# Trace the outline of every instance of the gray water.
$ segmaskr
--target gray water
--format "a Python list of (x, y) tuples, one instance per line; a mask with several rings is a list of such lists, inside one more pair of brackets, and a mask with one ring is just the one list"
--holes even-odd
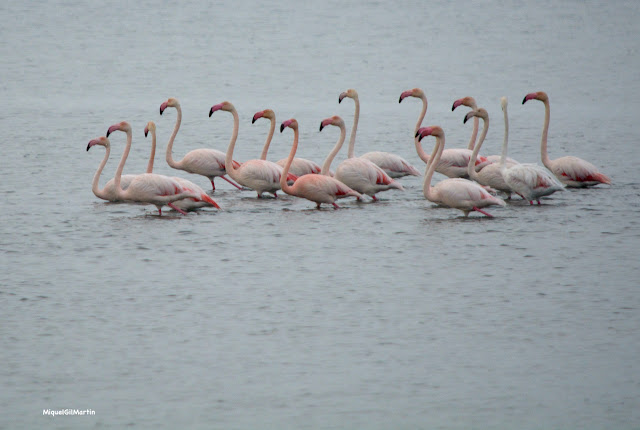
[[(119, 2), (90, 5), (74, 1), (5, 3), (0, 8), (2, 179), (0, 310), (0, 428), (401, 429), (540, 429), (640, 429), (640, 302), (638, 258), (640, 231), (637, 115), (640, 111), (640, 5), (636, 2), (449, 2), (328, 2), (294, 2)], [(510, 155), (521, 161), (537, 162), (544, 109), (540, 102), (520, 103), (527, 92), (545, 90), (551, 99), (550, 156), (576, 155), (591, 161), (612, 177), (613, 185), (557, 193), (534, 207), (516, 198), (504, 208), (492, 208), (493, 219), (434, 206), (422, 196), (422, 177), (402, 179), (406, 191), (379, 193), (379, 203), (342, 200), (342, 210), (316, 209), (314, 203), (288, 196), (258, 200), (251, 191), (238, 191), (220, 180), (214, 196), (222, 208), (182, 216), (168, 210), (159, 218), (155, 207), (105, 203), (92, 195), (90, 182), (104, 153), (99, 146), (86, 153), (86, 143), (123, 119), (133, 124), (134, 141), (126, 172), (143, 172), (150, 145), (142, 130), (149, 119), (157, 122), (159, 147), (155, 172), (183, 176), (208, 189), (207, 179), (169, 169), (163, 151), (176, 119), (174, 109), (160, 116), (157, 108), (169, 97), (179, 98), (185, 115), (174, 149), (175, 158), (201, 146), (226, 150), (233, 122), (227, 112), (207, 116), (211, 105), (230, 99), (239, 111), (241, 124), (235, 159), (258, 158), (268, 127), (266, 121), (250, 125), (254, 112), (271, 107), (279, 119), (298, 118), (301, 132), (299, 155), (321, 163), (339, 135), (333, 126), (318, 133), (320, 120), (338, 113), (351, 128), (353, 100), (338, 101), (339, 93), (353, 87), (359, 91), (362, 108), (356, 152), (383, 150), (400, 154), (422, 171), (411, 136), (421, 105), (413, 97), (398, 104), (400, 92), (420, 86), (430, 99), (425, 125), (442, 125), (450, 148), (465, 146), (471, 127), (462, 123), (466, 109), (450, 110), (454, 100), (471, 94), (493, 119), (483, 153), (499, 153), (502, 136), (501, 96), (509, 96), (511, 121)], [(274, 138), (269, 158), (275, 161), (288, 155), (293, 135), (288, 129)], [(126, 138), (117, 132), (102, 184), (113, 175)], [(94, 410), (94, 415), (51, 417), (43, 409)], [(423, 140), (428, 152), (434, 141)]]

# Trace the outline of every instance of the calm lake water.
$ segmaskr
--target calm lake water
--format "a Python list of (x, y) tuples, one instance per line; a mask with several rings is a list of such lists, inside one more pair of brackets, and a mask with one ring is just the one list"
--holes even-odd
[[(640, 268), (640, 187), (637, 118), (640, 108), (640, 2), (494, 2), (479, 4), (447, 1), (345, 2), (331, 0), (317, 3), (224, 1), (209, 5), (172, 2), (16, 2), (0, 5), (1, 98), (6, 107), (0, 113), (3, 220), (0, 224), (0, 428), (397, 429), (640, 429)], [(337, 113), (352, 127), (353, 100), (338, 101), (339, 93), (353, 87), (360, 93), (361, 113), (356, 153), (379, 150), (400, 154), (423, 172), (411, 135), (422, 104), (414, 98), (397, 103), (401, 91), (422, 87), (430, 101), (424, 125), (441, 125), (447, 134), (447, 147), (465, 146), (472, 127), (462, 122), (466, 109), (451, 110), (452, 101), (469, 94), (488, 110), (492, 120), (483, 153), (499, 153), (503, 130), (500, 96), (510, 97), (510, 155), (523, 162), (538, 162), (544, 107), (540, 102), (520, 103), (527, 92), (545, 90), (551, 101), (550, 156), (576, 155), (591, 161), (612, 177), (613, 185), (557, 193), (533, 208), (516, 198), (504, 208), (492, 208), (493, 220), (433, 205), (422, 197), (422, 177), (401, 179), (406, 191), (380, 193), (378, 203), (341, 200), (342, 210), (316, 210), (314, 203), (288, 196), (260, 200), (219, 180), (214, 197), (223, 209), (158, 217), (155, 207), (104, 203), (91, 193), (91, 179), (105, 152), (85, 146), (118, 121), (129, 120), (135, 131), (126, 173), (143, 172), (150, 143), (142, 134), (147, 120), (157, 122), (159, 146), (155, 172), (185, 177), (208, 189), (208, 180), (168, 168), (163, 153), (176, 118), (175, 109), (159, 116), (159, 105), (169, 97), (179, 98), (185, 116), (173, 150), (176, 159), (195, 148), (226, 149), (232, 129), (232, 116), (224, 112), (207, 117), (212, 104), (232, 100), (240, 114), (240, 134), (234, 158), (240, 161), (258, 157), (268, 129), (267, 121), (250, 124), (254, 112), (271, 107), (280, 122), (294, 116), (301, 126), (299, 155), (321, 163), (339, 135), (335, 127), (317, 132), (321, 120)], [(292, 143), (291, 129), (275, 136), (269, 159), (285, 158)], [(116, 132), (102, 184), (113, 175), (126, 138)], [(43, 409), (94, 410), (86, 416), (47, 416)], [(422, 141), (429, 152), (434, 140)]]

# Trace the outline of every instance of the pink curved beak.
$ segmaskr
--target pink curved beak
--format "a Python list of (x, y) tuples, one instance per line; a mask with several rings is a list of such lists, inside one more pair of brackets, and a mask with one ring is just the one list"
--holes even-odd
[(528, 100), (532, 100), (537, 98), (537, 93), (528, 93), (524, 98), (522, 104), (525, 104)]
[(94, 139), (90, 141), (89, 142), (87, 146), (87, 152), (93, 146), (97, 145), (99, 141), (98, 139)]
[(289, 127), (293, 121), (293, 119), (290, 119), (285, 121), (281, 124), (280, 131), (281, 132), (283, 132), (284, 128)]
[(399, 99), (399, 103), (401, 103), (404, 98), (411, 96), (412, 92), (411, 90), (407, 90), (407, 91), (402, 92)]
[(332, 119), (331, 118), (327, 118), (321, 122), (319, 131), (322, 131), (324, 127), (331, 124), (332, 123)]
[(148, 124), (146, 127), (145, 125), (144, 133), (145, 137), (147, 137), (149, 130)]
[(254, 115), (252, 120), (252, 124), (255, 123), (256, 120), (263, 117), (264, 115), (264, 111), (259, 111), (261, 112), (258, 112)]
[(339, 102), (340, 104), (342, 100), (346, 97), (347, 97), (347, 93), (346, 92), (342, 92), (339, 96)]
[(462, 99), (459, 99), (457, 100), (453, 103), (452, 110), (453, 111), (458, 107), (461, 105), (462, 105)]
[(106, 137), (110, 137), (109, 136), (112, 132), (120, 130), (120, 126), (121, 125), (117, 124), (109, 127), (107, 133), (106, 132)]
[(167, 102), (163, 102), (160, 107), (159, 112), (160, 110), (160, 115), (162, 115), (164, 111), (167, 107)]
[(432, 127), (421, 127), (417, 132), (415, 137), (419, 137), (419, 141), (421, 141), (423, 137), (430, 135), (432, 132)]
[(223, 105), (222, 103), (218, 104), (217, 104), (211, 107), (209, 114), (209, 117), (216, 111), (221, 109)]

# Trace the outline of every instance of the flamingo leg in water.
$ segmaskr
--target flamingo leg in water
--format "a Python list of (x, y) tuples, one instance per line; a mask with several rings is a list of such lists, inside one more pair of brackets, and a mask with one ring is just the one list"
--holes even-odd
[[(242, 187), (224, 176), (220, 176), (220, 178), (224, 179), (226, 181), (237, 188), (241, 190), (243, 190), (243, 187)], [(213, 185), (213, 181), (212, 179), (212, 183)], [(214, 189), (215, 191), (215, 187), (214, 185)]]
[(168, 206), (184, 215), (187, 215), (187, 213), (181, 209), (177, 207), (172, 203), (168, 203)]
[(335, 203), (332, 203), (334, 207), (334, 209), (340, 209), (340, 206), (338, 205), (334, 202)]
[(473, 210), (477, 211), (489, 217), (493, 218), (493, 216), (485, 211), (479, 208), (475, 207), (473, 207)]

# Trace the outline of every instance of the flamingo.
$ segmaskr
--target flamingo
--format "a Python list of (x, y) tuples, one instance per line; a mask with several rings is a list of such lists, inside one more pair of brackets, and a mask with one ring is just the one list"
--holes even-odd
[[(469, 107), (472, 110), (477, 110), (478, 108), (475, 100), (472, 96), (468, 96), (454, 101), (452, 108), (452, 112), (458, 107), (462, 105)], [(476, 116), (474, 119), (472, 134), (468, 145), (468, 149), (472, 150), (474, 149), (477, 136), (479, 129), (479, 118)], [(502, 157), (499, 155), (488, 155), (484, 157), (490, 162), (493, 163), (498, 163)], [(507, 157), (506, 162), (509, 165), (517, 164), (518, 162), (511, 158)]]
[(196, 192), (184, 189), (178, 182), (166, 176), (150, 173), (136, 175), (131, 181), (127, 189), (123, 190), (121, 186), (121, 177), (123, 169), (131, 147), (132, 139), (132, 132), (130, 124), (126, 120), (111, 126), (106, 133), (107, 138), (113, 131), (122, 131), (126, 133), (127, 137), (127, 143), (114, 178), (114, 186), (118, 199), (130, 202), (153, 204), (158, 208), (159, 215), (162, 215), (161, 209), (164, 204), (183, 214), (187, 214), (183, 210), (174, 205), (173, 202), (187, 198), (206, 201), (215, 207), (219, 208), (218, 204), (205, 193), (197, 194)]
[(445, 137), (444, 132), (440, 126), (431, 126), (418, 129), (419, 134), (418, 143), (423, 137), (431, 135), (436, 137), (436, 144), (431, 155), (431, 161), (428, 165), (425, 174), (423, 187), (423, 191), (425, 198), (432, 202), (460, 210), (464, 213), (466, 218), (472, 210), (479, 212), (489, 217), (493, 216), (482, 209), (483, 208), (495, 205), (505, 206), (507, 204), (503, 200), (488, 193), (483, 187), (472, 181), (461, 178), (451, 178), (442, 180), (435, 186), (431, 187), (431, 180), (437, 164), (443, 152)]
[[(338, 166), (335, 172), (335, 178), (351, 188), (362, 194), (370, 195), (374, 201), (378, 201), (375, 195), (378, 192), (394, 189), (404, 190), (401, 184), (387, 175), (385, 171), (368, 159), (352, 157), (345, 160)], [(322, 121), (320, 127), (320, 132), (326, 125), (331, 125), (339, 127), (341, 132), (338, 141), (329, 155), (324, 162), (322, 170), (323, 174), (327, 173), (331, 163), (343, 145), (346, 135), (346, 130), (344, 122), (340, 116), (333, 116)]]
[[(472, 151), (468, 149), (450, 148), (443, 151), (440, 161), (435, 167), (436, 171), (451, 178), (463, 177), (467, 177), (467, 166), (471, 157)], [(421, 151), (421, 147), (417, 143), (418, 141), (417, 132), (426, 114), (428, 104), (426, 96), (421, 88), (413, 88), (415, 89), (405, 91), (400, 95), (399, 104), (407, 97), (413, 97), (422, 99), (423, 106), (414, 130), (414, 142), (418, 151), (418, 155), (425, 163), (429, 164), (429, 155)], [(476, 170), (489, 163), (485, 157), (479, 156), (476, 162)]]
[[(170, 98), (160, 105), (160, 114), (161, 116), (167, 107), (174, 107), (177, 111), (177, 117), (173, 132), (169, 140), (166, 150), (166, 161), (172, 168), (186, 171), (190, 173), (197, 174), (207, 177), (211, 182), (214, 192), (216, 188), (214, 181), (214, 177), (220, 177), (239, 189), (243, 188), (224, 176), (226, 174), (225, 163), (225, 153), (214, 149), (205, 148), (193, 150), (189, 152), (179, 161), (174, 160), (172, 154), (172, 150), (175, 138), (180, 128), (182, 113), (179, 101), (174, 98)], [(241, 165), (237, 161), (233, 161), (235, 167)]]
[[(321, 170), (321, 167), (313, 161), (296, 157), (293, 161), (291, 166), (290, 173), (291, 173), (298, 177), (308, 174), (319, 174)], [(276, 123), (275, 113), (271, 109), (268, 109), (257, 112), (253, 117), (252, 124), (260, 118), (265, 118), (270, 120), (270, 128), (263, 149), (260, 159), (265, 160), (275, 131)], [(287, 158), (280, 160), (276, 163), (282, 167), (286, 165)]]
[(299, 138), (298, 121), (292, 118), (283, 122), (280, 127), (281, 133), (287, 127), (292, 129), (294, 133), (294, 138), (293, 145), (284, 168), (284, 172), (280, 179), (280, 184), (282, 191), (290, 195), (307, 199), (316, 203), (318, 210), (322, 203), (329, 203), (333, 205), (335, 210), (341, 208), (335, 202), (336, 199), (344, 198), (352, 196), (360, 199), (362, 195), (338, 180), (332, 177), (325, 175), (305, 175), (297, 179), (292, 186), (289, 186), (286, 179), (286, 175), (291, 167), (298, 145)]
[[(471, 179), (484, 186), (487, 186), (507, 194), (509, 199), (511, 198), (512, 190), (506, 183), (502, 174), (502, 163), (493, 163), (486, 166), (479, 171), (473, 168), (478, 153), (486, 137), (489, 126), (489, 119), (488, 112), (482, 108), (478, 108), (467, 113), (464, 119), (464, 124), (471, 118), (477, 119), (482, 118), (484, 123), (482, 132), (479, 141), (473, 151), (470, 162), (468, 166), (468, 174)], [(507, 132), (507, 124), (505, 121), (505, 136)]]
[[(234, 123), (232, 136), (226, 153), (225, 164), (226, 170), (230, 177), (240, 184), (256, 191), (260, 199), (265, 191), (272, 194), (277, 198), (277, 191), (281, 189), (280, 180), (283, 170), (280, 166), (270, 161), (259, 159), (249, 160), (237, 166), (231, 162), (239, 128), (239, 118), (236, 110), (232, 103), (225, 101), (210, 108), (209, 117), (216, 111), (220, 110), (229, 112), (233, 115)], [(297, 179), (294, 174), (289, 174), (285, 179), (296, 181)]]
[[(114, 180), (113, 178), (108, 181), (102, 189), (99, 188), (99, 180), (102, 172), (110, 156), (110, 142), (108, 138), (104, 136), (91, 140), (87, 146), (87, 152), (92, 147), (97, 145), (105, 147), (105, 155), (94, 176), (92, 184), (92, 190), (96, 197), (105, 200), (113, 202), (120, 201), (116, 193), (114, 185)], [(127, 175), (121, 175), (121, 187), (126, 190), (131, 181), (136, 175), (129, 174)]]
[[(189, 211), (208, 206), (214, 206), (207, 201), (195, 199), (183, 199), (173, 202), (175, 206), (184, 211)], [(152, 173), (153, 169), (155, 151), (156, 147), (156, 126), (153, 121), (149, 121), (145, 127), (144, 132), (146, 138), (150, 132), (152, 140), (151, 149), (151, 154), (147, 170), (147, 173)], [(191, 191), (199, 195), (206, 193), (203, 189), (194, 183), (186, 179), (177, 176), (173, 176), (170, 178), (176, 181), (186, 190)]]
[(510, 166), (506, 164), (508, 148), (508, 122), (507, 107), (508, 101), (506, 97), (501, 97), (501, 106), (504, 113), (505, 129), (500, 166), (504, 181), (512, 190), (520, 195), (532, 205), (534, 200), (541, 205), (540, 198), (565, 189), (564, 185), (545, 167), (529, 163), (520, 163)]
[(606, 184), (611, 184), (611, 179), (607, 176), (599, 171), (597, 167), (590, 163), (580, 158), (572, 156), (566, 156), (551, 160), (548, 155), (547, 150), (547, 140), (550, 117), (550, 107), (548, 95), (542, 91), (526, 94), (523, 100), (523, 104), (530, 100), (538, 100), (544, 103), (545, 109), (545, 115), (541, 143), (541, 156), (542, 162), (549, 170), (553, 172), (558, 179), (568, 187), (580, 188), (594, 186), (601, 183)]
[[(418, 170), (401, 157), (395, 154), (387, 152), (375, 151), (363, 154), (359, 158), (367, 159), (380, 167), (392, 178), (398, 178), (410, 175), (419, 176), (420, 174)], [(358, 94), (355, 89), (349, 89), (339, 95), (339, 104), (345, 98), (350, 98), (354, 100), (355, 106), (355, 110), (353, 124), (350, 136), (348, 154), (348, 158), (352, 158), (355, 156), (354, 151), (355, 142), (359, 118), (360, 106)]]

